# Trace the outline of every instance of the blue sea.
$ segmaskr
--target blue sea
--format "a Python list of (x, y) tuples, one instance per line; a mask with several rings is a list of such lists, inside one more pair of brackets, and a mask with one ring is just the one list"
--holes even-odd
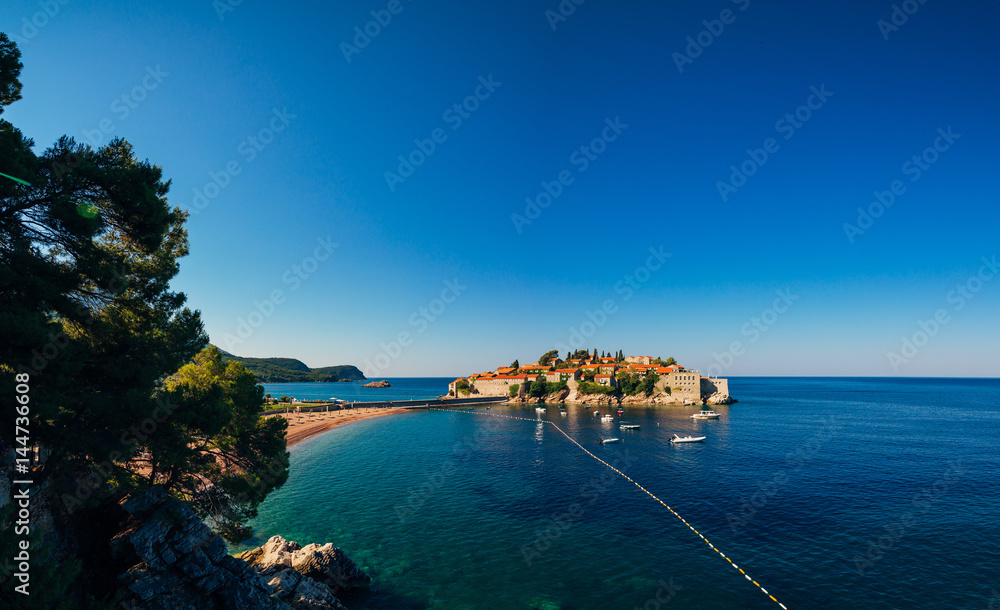
[[(350, 610), (373, 608), (433, 609), (780, 608), (664, 507), (539, 420), (551, 420), (591, 451), (663, 500), (787, 608), (999, 608), (1000, 591), (1000, 380), (831, 378), (733, 378), (729, 384), (738, 404), (716, 407), (720, 420), (691, 420), (695, 407), (626, 406), (624, 416), (606, 424), (582, 406), (569, 406), (564, 417), (555, 405), (538, 414), (533, 406), (475, 407), (475, 413), (423, 410), (346, 425), (292, 447), (290, 480), (263, 503), (250, 547), (276, 534), (301, 543), (334, 542), (374, 575), (372, 590), (342, 598)], [(406, 397), (427, 398), (442, 394), (441, 380), (427, 380), (427, 393), (417, 396), (420, 380), (391, 380)], [(672, 433), (706, 435), (704, 444), (670, 445)], [(359, 384), (321, 384), (327, 396), (351, 397), (339, 387)], [(620, 431), (620, 420), (642, 425), (638, 431)], [(600, 445), (600, 438), (620, 436), (622, 444)], [(494, 417), (505, 413), (533, 421)]]
[[(356, 382), (312, 383), (276, 383), (262, 384), (265, 392), (276, 398), (286, 395), (301, 400), (319, 399), (324, 400), (336, 398), (350, 402), (379, 401), (389, 401), (436, 398), (448, 394), (448, 384), (455, 378), (379, 378)], [(386, 388), (364, 388), (362, 384), (381, 379), (388, 381), (392, 387)]]

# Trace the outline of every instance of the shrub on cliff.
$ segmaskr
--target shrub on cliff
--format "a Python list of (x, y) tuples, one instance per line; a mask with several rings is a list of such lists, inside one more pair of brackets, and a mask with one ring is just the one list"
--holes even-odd
[(595, 383), (585, 382), (578, 382), (578, 392), (585, 395), (594, 394), (604, 395), (617, 393), (614, 388)]

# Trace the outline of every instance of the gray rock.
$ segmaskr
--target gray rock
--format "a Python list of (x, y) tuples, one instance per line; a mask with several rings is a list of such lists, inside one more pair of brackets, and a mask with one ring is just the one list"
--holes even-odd
[(370, 586), (371, 578), (341, 550), (330, 543), (324, 545), (312, 544), (302, 547), (279, 536), (274, 536), (261, 546), (236, 556), (251, 565), (258, 572), (267, 576), (285, 568), (293, 568), (304, 575), (329, 586), (335, 591)]

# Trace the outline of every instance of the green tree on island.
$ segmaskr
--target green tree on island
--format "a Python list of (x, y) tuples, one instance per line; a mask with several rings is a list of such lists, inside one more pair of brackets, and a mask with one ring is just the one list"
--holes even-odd
[(510, 365), (509, 369), (510, 368), (515, 370), (519, 368), (519, 362), (516, 358)]
[(544, 366), (549, 366), (553, 359), (558, 356), (558, 350), (552, 350), (547, 352), (540, 357), (538, 361), (539, 365)]

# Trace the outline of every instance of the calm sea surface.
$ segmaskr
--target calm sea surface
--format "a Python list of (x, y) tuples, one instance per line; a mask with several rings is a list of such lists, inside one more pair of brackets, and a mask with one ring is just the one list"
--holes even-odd
[[(300, 400), (336, 398), (350, 402), (365, 401), (382, 401), (436, 398), (440, 395), (448, 393), (448, 384), (455, 378), (374, 378), (361, 382), (309, 383), (281, 383), (263, 384), (265, 393), (270, 393), (275, 399), (283, 395), (294, 397)], [(367, 388), (361, 387), (365, 382), (386, 379), (393, 386), (389, 388)]]
[[(494, 407), (489, 413), (548, 419), (665, 501), (788, 608), (1000, 608), (1000, 380), (786, 378), (734, 378), (730, 390), (742, 402), (717, 408), (719, 421), (692, 421), (693, 407), (625, 407), (626, 415), (606, 424), (582, 406), (569, 406), (565, 417), (552, 405), (542, 414), (527, 406)], [(459, 412), (417, 411), (344, 426), (293, 447), (291, 479), (262, 505), (252, 546), (275, 534), (301, 542), (334, 542), (375, 576), (371, 591), (341, 600), (350, 608), (549, 608), (553, 609), (644, 608), (779, 608), (658, 503), (590, 457), (548, 425)], [(384, 399), (437, 397), (451, 380), (390, 380), (396, 388), (366, 391), (357, 384), (271, 384), (267, 389), (303, 398)], [(673, 432), (708, 436), (703, 444), (673, 446), (667, 441)], [(619, 431), (619, 420), (642, 424), (639, 431)], [(620, 436), (625, 443), (601, 446), (599, 439)]]

